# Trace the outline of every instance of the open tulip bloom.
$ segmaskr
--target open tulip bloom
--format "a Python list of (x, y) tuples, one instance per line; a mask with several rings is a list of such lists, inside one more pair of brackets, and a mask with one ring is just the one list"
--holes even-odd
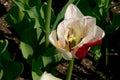
[(90, 47), (95, 46), (101, 43), (102, 39), (103, 38), (105, 34), (103, 30), (99, 27), (96, 24), (96, 19), (94, 17), (88, 16), (84, 16), (81, 12), (75, 5), (71, 4), (67, 7), (66, 13), (65, 11), (65, 16), (63, 21), (59, 23), (58, 28), (57, 26), (57, 30), (52, 31), (50, 35), (49, 34), (49, 39), (52, 44), (57, 48), (58, 52), (62, 54), (63, 58), (67, 60), (70, 60), (75, 57), (76, 58), (83, 58), (85, 57), (87, 53), (90, 48)]

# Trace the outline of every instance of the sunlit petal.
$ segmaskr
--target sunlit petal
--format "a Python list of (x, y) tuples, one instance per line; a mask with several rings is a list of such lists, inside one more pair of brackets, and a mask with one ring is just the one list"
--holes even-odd
[(63, 80), (61, 79), (56, 77), (49, 73), (45, 72), (44, 72), (41, 77), (40, 80)]
[(79, 18), (83, 17), (83, 14), (81, 12), (75, 5), (71, 4), (67, 7), (67, 9), (65, 15), (65, 19), (75, 18)]
[[(72, 56), (71, 52), (70, 52), (59, 46), (57, 42), (58, 42), (56, 36), (56, 30), (55, 30), (53, 31), (52, 31), (49, 37), (50, 42), (55, 46), (59, 53), (61, 53), (61, 55), (65, 58), (63, 59), (70, 60), (72, 59)], [(61, 44), (61, 43), (60, 42), (60, 44)]]

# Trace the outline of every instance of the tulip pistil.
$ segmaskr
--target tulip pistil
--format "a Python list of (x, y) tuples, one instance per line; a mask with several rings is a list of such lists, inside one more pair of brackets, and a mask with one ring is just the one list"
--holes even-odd
[(65, 33), (64, 37), (66, 42), (65, 50), (66, 49), (70, 51), (71, 51), (73, 46), (75, 46), (75, 42), (76, 38), (74, 34), (73, 35), (73, 30), (67, 30)]

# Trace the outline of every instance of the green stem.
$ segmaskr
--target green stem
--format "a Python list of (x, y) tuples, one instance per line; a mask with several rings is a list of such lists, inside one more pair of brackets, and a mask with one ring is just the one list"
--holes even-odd
[(70, 59), (68, 70), (66, 80), (71, 80), (73, 67), (74, 63), (74, 57), (71, 61)]
[(105, 41), (107, 41), (105, 37), (104, 41), (105, 47), (105, 73), (106, 71), (104, 78), (104, 80), (109, 80), (107, 79), (108, 75), (108, 51), (107, 42)]
[(105, 39), (106, 51), (106, 62), (105, 63), (107, 68), (108, 62), (108, 49), (107, 44)]
[(109, 1), (111, 0), (104, 0), (106, 1), (105, 4), (105, 8), (108, 8), (109, 4)]
[(50, 26), (51, 14), (51, 10), (52, 0), (48, 0), (47, 5), (47, 10), (45, 20), (46, 21), (45, 24), (45, 46), (47, 47), (49, 44), (49, 39), (48, 39), (50, 32)]

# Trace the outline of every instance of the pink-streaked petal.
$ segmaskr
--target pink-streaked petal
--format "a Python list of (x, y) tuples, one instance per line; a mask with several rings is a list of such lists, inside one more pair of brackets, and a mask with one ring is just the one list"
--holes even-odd
[[(93, 38), (90, 40), (89, 38), (90, 36), (85, 36), (87, 37), (84, 39), (89, 39), (89, 41), (87, 42), (82, 43), (84, 44), (79, 45), (79, 47), (76, 52), (75, 55), (76, 57), (80, 58), (84, 58), (86, 55), (90, 46), (91, 47), (98, 45), (102, 42), (102, 38), (104, 37), (105, 33), (104, 32), (100, 27), (96, 26), (97, 27), (95, 36), (92, 36)], [(86, 41), (88, 40), (84, 40)]]
[(88, 35), (87, 34), (89, 31), (90, 33), (90, 29), (91, 31), (94, 27), (95, 28), (96, 23), (96, 19), (90, 16), (85, 16), (83, 17), (82, 17), (80, 21), (80, 25), (84, 28), (84, 34)]
[(63, 39), (63, 36), (68, 25), (72, 23), (72, 22), (76, 20), (73, 19), (66, 19), (68, 20), (64, 20), (58, 25), (57, 30), (57, 32), (58, 38), (62, 37)]
[(83, 34), (84, 36), (81, 42), (77, 44), (74, 48), (75, 49), (77, 47), (83, 46), (82, 45), (87, 43), (92, 40), (95, 36), (97, 27), (95, 22), (95, 18), (88, 16), (86, 16), (84, 17), (80, 20), (80, 26), (82, 26), (83, 30)]
[(96, 30), (94, 35), (93, 36), (91, 31), (90, 35), (86, 36), (83, 41), (84, 41), (85, 44), (89, 44), (87, 43), (91, 44), (91, 47), (93, 43), (93, 47), (96, 43), (96, 45), (100, 43), (102, 38), (106, 35), (105, 34), (104, 32), (100, 27), (96, 26)]
[(95, 28), (92, 29), (91, 27), (90, 32), (87, 33), (87, 34), (78, 45), (85, 44), (89, 42), (95, 37), (95, 32), (97, 31), (94, 30)]
[(94, 38), (89, 42), (92, 42), (90, 43), (95, 42), (102, 39), (105, 35), (105, 33), (101, 28), (97, 26), (96, 32)]
[(83, 18), (83, 15), (79, 9), (73, 4), (70, 4), (67, 8), (66, 12), (65, 13), (65, 19), (75, 18), (79, 18), (79, 20), (82, 16)]
[(89, 47), (95, 46), (101, 43), (102, 42), (102, 38), (103, 38), (105, 34), (103, 30), (95, 24), (95, 20), (89, 17), (89, 18), (88, 22), (87, 20), (83, 20), (86, 22), (84, 23), (83, 23), (85, 28), (88, 29), (86, 31), (86, 35), (79, 44), (74, 47), (74, 50), (76, 50), (75, 55), (76, 57), (81, 58), (85, 57), (86, 53), (87, 54)]
[(68, 51), (62, 48), (58, 47), (57, 43), (56, 45), (57, 39), (56, 34), (56, 30), (55, 30), (53, 31), (52, 31), (49, 37), (49, 40), (51, 43), (52, 44), (55, 46), (59, 53), (61, 53), (61, 55), (62, 55), (64, 59), (69, 60), (73, 59), (72, 58), (72, 56), (71, 52)]

